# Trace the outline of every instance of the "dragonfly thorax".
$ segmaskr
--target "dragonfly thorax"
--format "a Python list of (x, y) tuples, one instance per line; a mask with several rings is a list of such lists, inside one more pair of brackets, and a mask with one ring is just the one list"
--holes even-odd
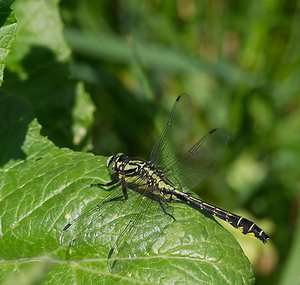
[(108, 158), (107, 164), (110, 174), (118, 180), (129, 185), (136, 190), (141, 190), (142, 192), (146, 190), (150, 187), (152, 194), (166, 195), (171, 190), (172, 192), (175, 188), (169, 180), (165, 176), (163, 172), (155, 167), (155, 166), (151, 161), (147, 161), (138, 159), (131, 159), (127, 156), (121, 153), (119, 153)]

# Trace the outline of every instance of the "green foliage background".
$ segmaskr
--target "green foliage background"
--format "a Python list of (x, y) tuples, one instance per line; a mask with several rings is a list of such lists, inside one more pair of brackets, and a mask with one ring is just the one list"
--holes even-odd
[[(190, 233), (194, 242), (188, 253), (184, 239), (179, 239), (180, 253), (186, 252), (185, 262), (181, 264), (170, 258), (179, 255), (167, 246), (157, 263), (141, 262), (133, 265), (123, 283), (139, 283), (176, 282), (212, 284), (253, 284), (255, 275), (255, 284), (297, 284), (299, 276), (300, 230), (299, 224), (300, 104), (299, 1), (198, 1), (188, 0), (166, 1), (91, 1), (1, 0), (0, 5), (0, 148), (0, 281), (4, 284), (61, 283), (112, 283), (116, 280), (106, 272), (105, 263), (109, 245), (95, 252), (88, 250), (77, 261), (66, 262), (64, 253), (66, 249), (58, 245), (59, 231), (68, 221), (97, 203), (105, 195), (98, 189), (89, 189), (90, 183), (109, 180), (105, 166), (105, 156), (122, 151), (129, 155), (147, 158), (158, 135), (162, 129), (175, 98), (183, 91), (191, 96), (194, 106), (192, 137), (196, 139), (215, 126), (227, 129), (232, 138), (224, 158), (212, 176), (195, 190), (204, 199), (253, 219), (271, 236), (270, 242), (266, 245), (228, 228), (239, 242), (247, 258), (231, 235), (211, 219), (182, 205), (174, 207), (179, 221), (165, 230), (184, 236)], [(203, 256), (203, 251), (208, 267), (192, 256)], [(146, 267), (162, 269), (149, 273)], [(184, 222), (186, 217), (191, 218), (191, 224)]]

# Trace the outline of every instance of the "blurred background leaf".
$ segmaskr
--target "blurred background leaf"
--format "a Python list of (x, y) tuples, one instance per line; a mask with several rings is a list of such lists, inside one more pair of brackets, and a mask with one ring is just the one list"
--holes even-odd
[[(25, 96), (42, 126), (42, 133), (50, 138), (57, 146), (64, 146), (77, 150), (91, 150), (95, 153), (105, 155), (121, 151), (129, 155), (147, 158), (175, 99), (182, 92), (190, 94), (194, 105), (194, 119), (191, 136), (196, 139), (213, 127), (223, 127), (231, 133), (231, 141), (224, 159), (215, 173), (196, 190), (201, 197), (219, 206), (242, 214), (256, 221), (271, 237), (270, 243), (265, 246), (240, 234), (236, 236), (253, 265), (257, 284), (298, 284), (299, 274), (294, 262), (299, 263), (299, 255), (290, 253), (299, 248), (299, 175), (300, 153), (299, 135), (300, 123), (300, 85), (299, 20), (300, 12), (299, 1), (203, 1), (187, 0), (165, 1), (139, 1), (135, 0), (117, 1), (62, 1), (39, 1), (15, 1), (13, 6), (18, 24), (17, 36), (11, 53), (5, 60), (6, 66), (2, 90), (12, 95)], [(22, 152), (15, 155), (22, 158)]]

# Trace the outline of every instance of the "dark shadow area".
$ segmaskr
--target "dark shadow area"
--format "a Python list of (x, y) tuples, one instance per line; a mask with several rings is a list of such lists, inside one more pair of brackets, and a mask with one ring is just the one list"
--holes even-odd
[[(97, 108), (95, 115), (95, 124), (93, 138), (94, 152), (101, 154), (110, 155), (114, 152), (124, 152), (130, 156), (148, 158), (153, 145), (153, 127), (155, 115), (154, 107), (151, 103), (141, 96), (136, 96), (121, 83), (117, 78), (101, 69), (96, 67), (96, 72), (100, 75), (98, 83), (91, 92), (93, 100)], [(101, 96), (96, 95), (101, 93)]]
[(54, 54), (48, 49), (36, 46), (30, 49), (29, 54), (23, 60), (21, 65), (27, 75), (27, 79), (22, 79), (16, 74), (6, 70), (5, 75), (5, 80), (3, 85), (3, 89), (10, 94), (24, 97), (29, 101), (38, 120), (42, 127), (42, 135), (46, 136), (58, 146), (65, 147), (74, 148), (73, 141), (73, 137), (71, 129), (72, 125), (72, 112), (75, 98), (76, 86), (76, 82), (69, 78), (69, 68), (68, 64), (57, 61)]
[(13, 159), (24, 159), (26, 155), (24, 153), (21, 148), (25, 140), (28, 128), (28, 124), (32, 121), (34, 117), (30, 106), (27, 100), (19, 97), (11, 96), (7, 96), (0, 92), (0, 150), (1, 148), (0, 157), (0, 166), (4, 165), (9, 161)]
[(11, 18), (13, 22), (14, 21), (11, 17), (11, 12), (12, 10), (10, 8), (11, 4), (15, 1), (13, 0), (2, 0), (0, 4), (0, 27), (2, 27), (4, 23), (6, 23), (8, 19), (9, 18)]
[[(156, 119), (162, 108), (158, 108), (156, 103), (142, 94), (136, 94), (122, 82), (116, 73), (117, 68), (123, 68), (121, 63), (118, 67), (106, 61), (96, 61), (90, 58), (74, 53), (73, 57), (76, 64), (73, 70), (74, 76), (80, 80), (85, 81), (86, 89), (91, 96), (96, 107), (95, 117), (95, 121), (93, 129), (93, 151), (98, 154), (107, 155), (111, 155), (112, 153), (123, 152), (130, 156), (148, 158), (155, 141), (154, 127)], [(93, 75), (93, 80), (91, 81), (85, 78), (84, 72), (86, 66)]]

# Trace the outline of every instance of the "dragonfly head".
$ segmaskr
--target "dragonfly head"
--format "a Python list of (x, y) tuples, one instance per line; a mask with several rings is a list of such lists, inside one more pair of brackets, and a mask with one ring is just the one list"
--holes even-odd
[(127, 157), (122, 153), (117, 153), (119, 154), (115, 154), (109, 157), (107, 161), (107, 167), (110, 175), (112, 176), (117, 172), (118, 168), (118, 162), (120, 162), (124, 161)]

